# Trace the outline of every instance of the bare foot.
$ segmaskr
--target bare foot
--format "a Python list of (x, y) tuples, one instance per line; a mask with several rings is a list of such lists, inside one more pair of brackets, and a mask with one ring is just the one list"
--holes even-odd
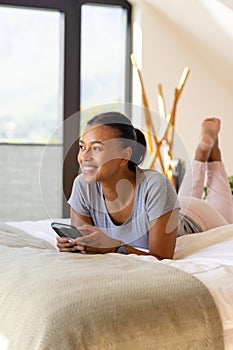
[(201, 127), (201, 134), (199, 144), (196, 150), (195, 157), (195, 159), (204, 162), (208, 160), (209, 160), (210, 155), (213, 148), (218, 144), (217, 141), (219, 131), (221, 122), (219, 118), (213, 118), (208, 118), (203, 121)]
[(210, 162), (216, 161), (220, 161), (222, 160), (221, 157), (221, 151), (218, 144), (218, 137), (217, 137), (213, 147), (211, 150), (209, 157), (207, 161)]
[(220, 119), (216, 118), (206, 118), (202, 123), (201, 128), (200, 147), (204, 149), (204, 150), (207, 149), (212, 148), (215, 143), (216, 139), (220, 129), (220, 125), (221, 123)]

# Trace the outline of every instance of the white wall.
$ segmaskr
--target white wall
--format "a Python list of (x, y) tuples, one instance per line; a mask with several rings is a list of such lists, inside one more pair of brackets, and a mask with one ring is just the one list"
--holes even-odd
[[(222, 149), (223, 157), (227, 170), (228, 174), (233, 174), (233, 161), (231, 153), (233, 146), (233, 139), (231, 135), (233, 131), (233, 66), (229, 65), (229, 56), (225, 61), (222, 52), (218, 53), (211, 49), (208, 45), (194, 37), (190, 36), (189, 32), (182, 29), (146, 1), (139, 1), (134, 7), (133, 11), (135, 20), (137, 24), (141, 29), (142, 35), (134, 38), (135, 52), (135, 56), (140, 65), (148, 99), (150, 108), (155, 111), (158, 111), (157, 102), (157, 87), (158, 83), (162, 83), (167, 109), (171, 109), (174, 90), (178, 82), (184, 67), (190, 68), (190, 74), (187, 81), (178, 104), (176, 123), (176, 131), (185, 144), (189, 157), (193, 156), (199, 133), (201, 120), (208, 116), (220, 116), (222, 120), (222, 129), (220, 137), (220, 142)], [(137, 92), (133, 103), (141, 104), (140, 99)], [(139, 81), (135, 75), (134, 82), (137, 91), (139, 86)], [(175, 147), (175, 152), (179, 153), (179, 150)], [(139, 51), (141, 45), (141, 58)]]

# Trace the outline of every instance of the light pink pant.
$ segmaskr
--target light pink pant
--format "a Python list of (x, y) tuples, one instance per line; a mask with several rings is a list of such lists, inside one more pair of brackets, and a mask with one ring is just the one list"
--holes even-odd
[[(183, 213), (190, 217), (199, 224), (201, 228), (205, 231), (215, 227), (233, 223), (233, 199), (226, 171), (223, 163), (219, 161), (205, 163), (194, 160), (191, 166), (187, 171), (181, 184), (178, 194), (182, 214)], [(208, 189), (207, 200), (202, 199), (205, 180)]]

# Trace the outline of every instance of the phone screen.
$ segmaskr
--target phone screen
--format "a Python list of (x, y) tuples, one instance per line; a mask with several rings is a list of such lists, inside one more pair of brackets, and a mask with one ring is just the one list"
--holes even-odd
[(60, 237), (62, 237), (74, 239), (78, 237), (82, 237), (82, 235), (76, 227), (72, 225), (70, 225), (59, 223), (54, 222), (50, 224), (52, 225), (51, 226)]

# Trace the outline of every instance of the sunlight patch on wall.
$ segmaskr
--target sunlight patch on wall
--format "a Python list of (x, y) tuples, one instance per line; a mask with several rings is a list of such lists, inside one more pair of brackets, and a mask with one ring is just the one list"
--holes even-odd
[(218, 0), (202, 0), (202, 3), (215, 20), (229, 36), (233, 37), (233, 10), (222, 2)]

